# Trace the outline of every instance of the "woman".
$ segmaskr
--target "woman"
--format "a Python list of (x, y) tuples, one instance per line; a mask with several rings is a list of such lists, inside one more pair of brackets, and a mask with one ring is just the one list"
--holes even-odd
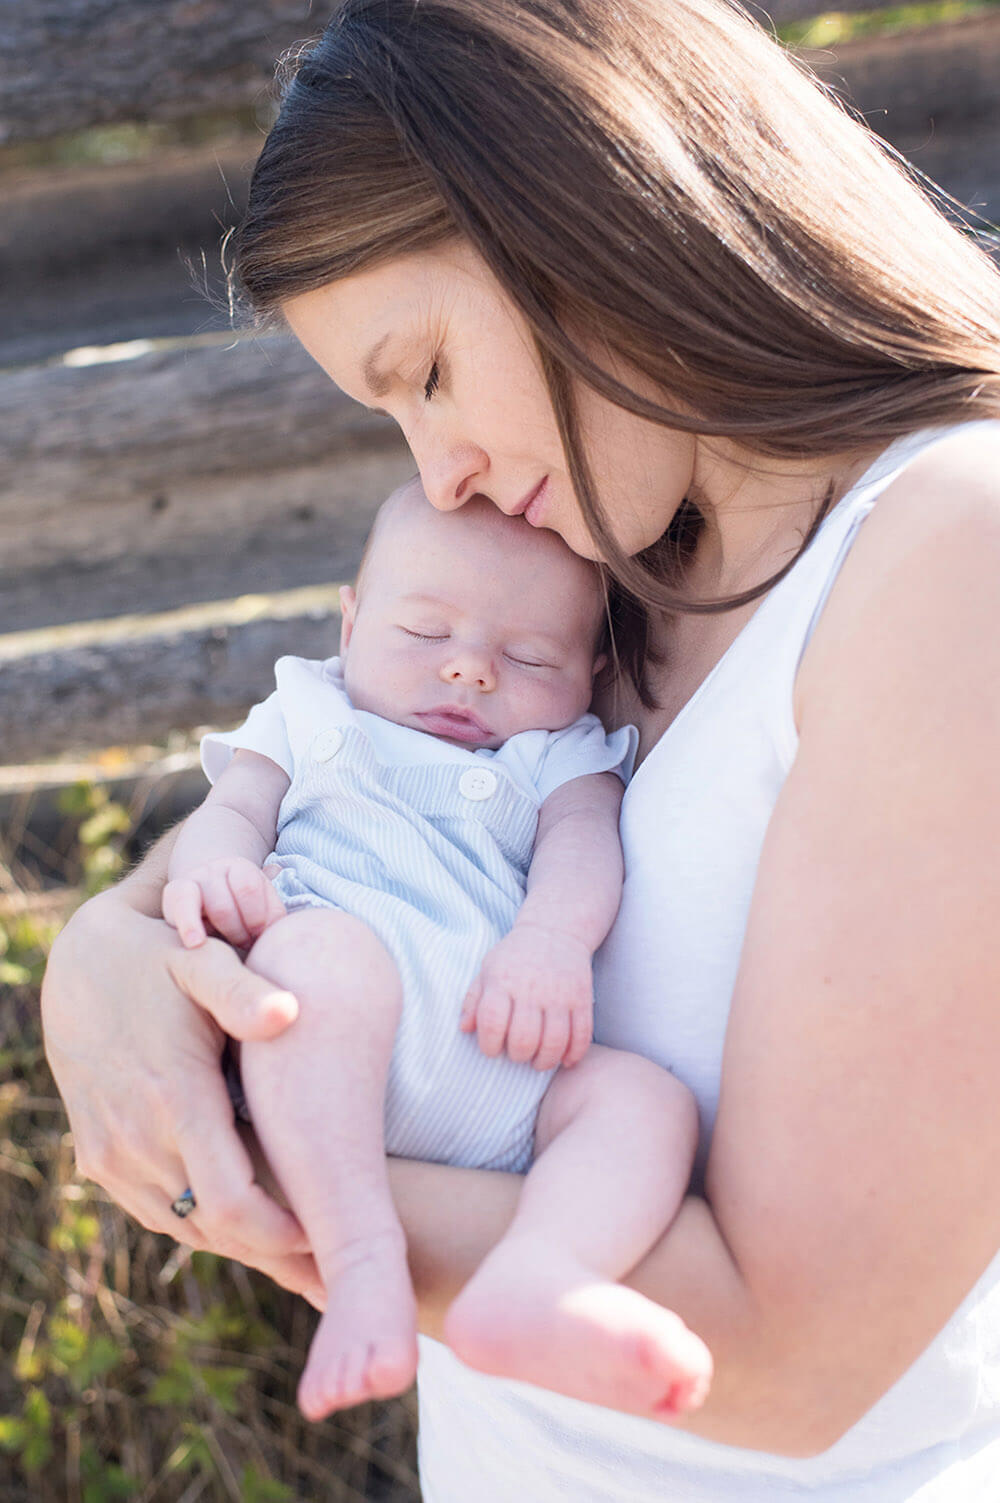
[[(427, 1503), (475, 1499), (769, 1500), (805, 1491), (821, 1501), (983, 1498), (1000, 1475), (1000, 1203), (993, 1187), (1000, 1137), (997, 902), (1000, 804), (991, 794), (1000, 747), (1000, 295), (990, 263), (937, 213), (894, 161), (741, 13), (716, 0), (347, 0), (293, 82), (257, 168), (236, 270), (258, 314), (281, 316), (341, 387), (400, 422), (433, 502), (448, 509), (479, 492), (604, 562), (618, 598), (620, 678), (605, 711), (640, 725), (642, 761), (622, 811), (628, 875), (620, 918), (598, 967), (599, 1038), (668, 1063), (697, 1093), (703, 1119), (703, 1173), (673, 1225), (631, 1281), (680, 1315), (713, 1349), (717, 1378), (705, 1408), (673, 1430), (482, 1377), (428, 1341), (422, 1363), (422, 1468)], [(295, 1012), (218, 944), (180, 953), (158, 918), (163, 850), (123, 885), (84, 908), (56, 947), (44, 998), (49, 1054), (70, 1109), (81, 1165), (149, 1226), (178, 1232), (169, 1203), (189, 1183), (198, 1203), (184, 1236), (254, 1263), (315, 1298), (314, 1272), (293, 1221), (266, 1197), (235, 1137), (217, 1064), (222, 1034), (273, 1035)], [(438, 1333), (449, 1301), (504, 1229), (519, 1191), (512, 1177), (401, 1162), (393, 1168), (427, 1334)]]

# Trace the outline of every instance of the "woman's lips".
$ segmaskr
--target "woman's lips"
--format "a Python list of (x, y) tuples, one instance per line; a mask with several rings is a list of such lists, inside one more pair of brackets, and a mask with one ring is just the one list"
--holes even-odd
[(492, 733), (486, 725), (470, 712), (451, 706), (440, 706), (425, 712), (419, 712), (417, 718), (428, 733), (470, 743), (477, 743), (489, 739)]
[(542, 506), (547, 488), (548, 476), (546, 475), (530, 493), (522, 501), (515, 510), (513, 515), (523, 515), (530, 525), (539, 527)]

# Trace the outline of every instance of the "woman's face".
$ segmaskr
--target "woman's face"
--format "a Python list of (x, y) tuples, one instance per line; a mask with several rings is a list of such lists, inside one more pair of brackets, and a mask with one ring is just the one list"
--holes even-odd
[[(436, 508), (447, 512), (480, 493), (508, 515), (523, 513), (530, 524), (557, 532), (580, 556), (599, 556), (577, 502), (537, 353), (527, 324), (476, 252), (457, 238), (432, 250), (390, 261), (289, 300), (283, 307), (290, 327), (305, 348), (343, 391), (365, 405), (388, 413), (399, 424), (415, 458), (427, 496)], [(578, 397), (582, 432), (598, 492), (620, 545), (632, 555), (659, 539), (692, 484), (696, 445), (694, 437), (645, 422), (581, 386)]]

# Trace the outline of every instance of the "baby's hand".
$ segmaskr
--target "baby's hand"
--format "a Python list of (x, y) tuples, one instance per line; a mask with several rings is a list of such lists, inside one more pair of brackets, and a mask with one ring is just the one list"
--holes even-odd
[(197, 948), (207, 937), (204, 919), (208, 920), (217, 934), (238, 948), (246, 948), (273, 922), (285, 914), (284, 906), (262, 869), (245, 857), (222, 857), (204, 863), (185, 876), (169, 881), (164, 889), (162, 904), (163, 918), (176, 929), (185, 948)]
[(591, 956), (586, 944), (559, 931), (524, 923), (516, 926), (486, 955), (479, 975), (465, 998), (460, 1023), (461, 1031), (477, 1033), (481, 1051), (492, 1058), (506, 1051), (513, 1062), (531, 1062), (539, 1071), (579, 1063), (591, 1043), (593, 1010)]

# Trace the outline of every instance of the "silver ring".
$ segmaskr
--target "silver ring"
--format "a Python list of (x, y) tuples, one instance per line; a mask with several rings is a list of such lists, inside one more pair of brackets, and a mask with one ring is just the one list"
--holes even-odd
[(191, 1188), (187, 1187), (176, 1199), (171, 1202), (171, 1209), (174, 1214), (182, 1219), (190, 1215), (196, 1208), (197, 1203)]

